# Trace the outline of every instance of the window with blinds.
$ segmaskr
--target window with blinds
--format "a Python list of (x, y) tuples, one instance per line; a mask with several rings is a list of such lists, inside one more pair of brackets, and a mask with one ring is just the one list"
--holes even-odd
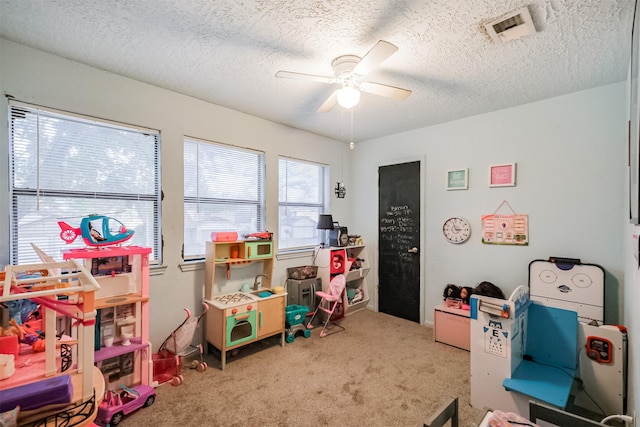
[(279, 157), (279, 221), (278, 250), (282, 251), (304, 249), (314, 247), (321, 243), (321, 230), (316, 229), (319, 214), (328, 212), (327, 182), (328, 172), (328, 166), (284, 157)]
[(265, 231), (265, 198), (264, 193), (265, 171), (265, 156), (262, 152), (185, 137), (184, 144), (184, 240), (183, 259), (188, 260), (203, 259), (205, 254), (206, 242), (211, 240), (211, 232), (236, 231), (240, 239), (245, 234)]
[(60, 222), (64, 222), (74, 228), (79, 228), (83, 217), (95, 214), (103, 215), (116, 219), (134, 232), (134, 237), (126, 243), (152, 248), (151, 260), (161, 263), (161, 194), (160, 171), (160, 132), (11, 101), (9, 106), (10, 206), (10, 255), (12, 264), (41, 262), (32, 244), (37, 245), (43, 252), (57, 260), (62, 260), (62, 250), (86, 247), (80, 236), (69, 245), (62, 240)]

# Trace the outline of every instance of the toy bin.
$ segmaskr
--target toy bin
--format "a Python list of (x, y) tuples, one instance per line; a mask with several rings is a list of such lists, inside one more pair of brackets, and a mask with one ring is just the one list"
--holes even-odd
[(298, 331), (302, 331), (305, 338), (310, 337), (311, 331), (307, 329), (303, 322), (309, 310), (307, 306), (293, 305), (289, 305), (285, 307), (285, 318), (287, 326), (287, 342), (291, 343), (295, 340), (295, 336)]
[(317, 277), (317, 273), (318, 267), (316, 266), (301, 266), (297, 267), (287, 268), (287, 279), (303, 280)]
[(169, 351), (165, 350), (152, 355), (153, 367), (153, 379), (154, 383), (160, 385), (170, 381), (172, 386), (177, 386), (181, 385), (183, 381), (182, 370), (182, 365), (180, 356)]

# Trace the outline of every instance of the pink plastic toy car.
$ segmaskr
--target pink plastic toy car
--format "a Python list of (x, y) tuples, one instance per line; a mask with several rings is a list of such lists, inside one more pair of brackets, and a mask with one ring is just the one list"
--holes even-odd
[(115, 426), (120, 423), (125, 416), (142, 407), (147, 407), (153, 404), (155, 400), (155, 389), (147, 385), (138, 385), (131, 388), (121, 385), (121, 391), (106, 390), (103, 402), (99, 406), (98, 413), (94, 423), (101, 426)]

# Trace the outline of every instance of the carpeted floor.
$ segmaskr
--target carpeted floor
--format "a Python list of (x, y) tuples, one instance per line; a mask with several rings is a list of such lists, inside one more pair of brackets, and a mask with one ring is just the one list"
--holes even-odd
[(346, 317), (340, 322), (346, 329), (333, 328), (331, 335), (320, 339), (318, 330), (314, 329), (311, 337), (306, 339), (300, 335), (291, 343), (282, 348), (278, 337), (251, 344), (241, 349), (236, 356), (228, 356), (225, 371), (219, 370), (220, 362), (213, 351), (204, 358), (210, 367), (203, 373), (184, 368), (184, 383), (177, 387), (165, 384), (157, 388), (157, 400), (151, 407), (142, 409), (124, 419), (121, 426), (271, 426), (290, 427), (325, 426), (421, 426), (428, 417), (451, 398), (459, 397), (461, 427), (478, 426), (485, 412), (470, 406), (469, 352), (434, 342), (431, 328), (385, 314), (364, 310)]

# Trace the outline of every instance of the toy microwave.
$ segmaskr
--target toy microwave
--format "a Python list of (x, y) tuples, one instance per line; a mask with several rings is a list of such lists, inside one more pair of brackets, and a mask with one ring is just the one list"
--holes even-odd
[(245, 259), (252, 259), (269, 258), (273, 256), (272, 245), (272, 241), (245, 241)]

